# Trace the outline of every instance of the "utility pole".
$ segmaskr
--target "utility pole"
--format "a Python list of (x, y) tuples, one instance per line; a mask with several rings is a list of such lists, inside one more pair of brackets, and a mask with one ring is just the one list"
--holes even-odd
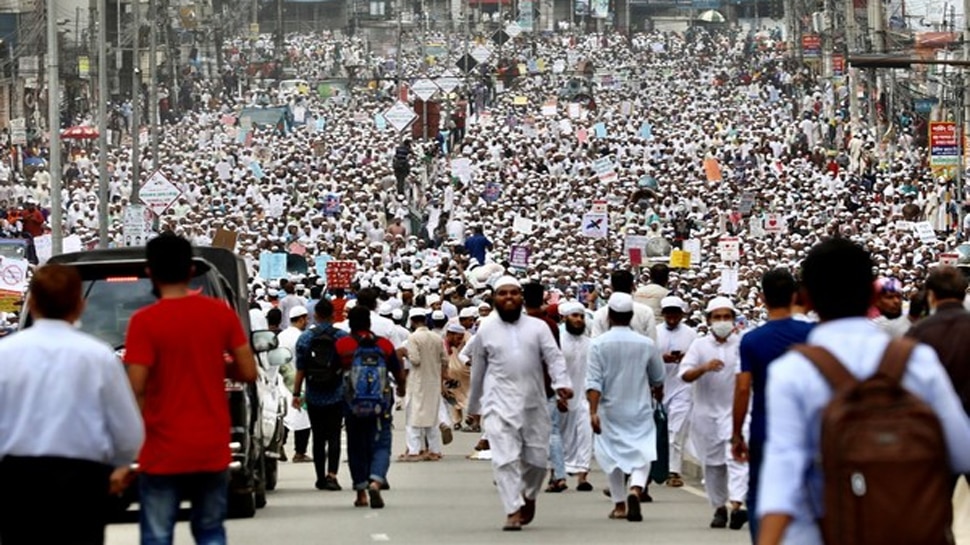
[(52, 254), (57, 255), (63, 253), (63, 230), (61, 160), (60, 133), (60, 97), (58, 36), (56, 16), (58, 0), (47, 0), (47, 49), (48, 99), (49, 159), (51, 182), (51, 217), (52, 239)]
[[(967, 132), (965, 126), (970, 117), (970, 97), (966, 91), (966, 87), (970, 82), (966, 68), (962, 68), (963, 84), (960, 89), (962, 102), (958, 107), (962, 106), (963, 117), (958, 124), (958, 138), (960, 153), (959, 168), (957, 169), (956, 188), (958, 200), (958, 240), (963, 240), (963, 222), (965, 217), (964, 204), (966, 200), (964, 193), (963, 180), (966, 167), (965, 154), (965, 136)], [(970, 61), (970, 0), (963, 0), (964, 19), (963, 40), (963, 61)]]
[(131, 161), (132, 188), (130, 202), (135, 203), (139, 202), (139, 194), (141, 182), (140, 177), (140, 149), (141, 99), (140, 62), (140, 0), (133, 0), (132, 5), (133, 20), (132, 73), (132, 93), (131, 136), (132, 140)]
[[(872, 52), (878, 54), (886, 53), (885, 30), (882, 2), (878, 1), (868, 3), (868, 32), (871, 37)], [(880, 87), (875, 69), (869, 69), (869, 90), (868, 94), (869, 108), (869, 125), (876, 130), (876, 139), (878, 147), (883, 131), (876, 109), (876, 100), (879, 94)]]
[(107, 112), (108, 90), (107, 67), (107, 30), (106, 7), (107, 0), (98, 0), (97, 5), (98, 27), (98, 130), (98, 169), (99, 173), (98, 188), (99, 242), (99, 248), (108, 248), (108, 197), (107, 146)]
[(858, 31), (855, 13), (854, 2), (849, 0), (844, 0), (845, 10), (845, 47), (846, 63), (845, 75), (849, 93), (849, 117), (851, 130), (855, 133), (855, 127), (860, 121), (860, 116), (859, 101), (856, 90), (856, 80), (858, 72), (853, 68), (848, 65), (848, 56), (856, 52)]
[(149, 0), (150, 25), (149, 30), (149, 90), (150, 94), (148, 111), (149, 115), (151, 145), (152, 153), (152, 166), (153, 170), (158, 168), (159, 112), (158, 105), (159, 101), (158, 94), (157, 39), (157, 29), (159, 19), (157, 9), (157, 0)]

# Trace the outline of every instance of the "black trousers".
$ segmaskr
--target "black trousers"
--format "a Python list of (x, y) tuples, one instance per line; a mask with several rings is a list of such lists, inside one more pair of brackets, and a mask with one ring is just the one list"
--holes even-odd
[(90, 461), (56, 457), (24, 457), (8, 456), (0, 460), (0, 541), (4, 545), (62, 544), (67, 545), (102, 545), (108, 515), (110, 466)]
[[(308, 429), (298, 430), (293, 432), (294, 438), (294, 452), (297, 454), (306, 454), (308, 447), (312, 428), (306, 428)], [(283, 443), (286, 444), (290, 433), (290, 429), (284, 428), (284, 438)]]
[(307, 407), (313, 438), (313, 458), (318, 482), (322, 481), (327, 474), (337, 474), (339, 467), (341, 447), (341, 429), (343, 418), (343, 406), (340, 402), (336, 404), (319, 406), (309, 405)]

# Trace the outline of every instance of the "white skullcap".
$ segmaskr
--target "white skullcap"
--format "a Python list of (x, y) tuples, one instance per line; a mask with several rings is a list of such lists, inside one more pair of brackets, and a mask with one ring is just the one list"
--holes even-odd
[(683, 311), (687, 310), (686, 309), (686, 304), (680, 297), (674, 296), (663, 297), (660, 305), (662, 310), (670, 308), (677, 308)]
[(559, 314), (562, 316), (567, 316), (573, 314), (581, 313), (585, 314), (585, 307), (580, 303), (576, 301), (569, 301), (562, 304), (558, 307)]
[(426, 309), (420, 308), (410, 308), (408, 315), (409, 320), (416, 318), (421, 318), (426, 317), (427, 313)]
[(431, 319), (435, 321), (446, 320), (447, 318), (443, 311), (439, 310), (437, 310), (431, 313)]
[(479, 315), (476, 308), (472, 307), (466, 307), (461, 310), (459, 314), (459, 318), (477, 318)]
[(620, 313), (633, 312), (633, 300), (631, 295), (627, 293), (617, 292), (611, 295), (608, 301), (609, 308), (614, 311)]
[(513, 286), (517, 288), (521, 288), (521, 284), (516, 278), (509, 275), (505, 275), (498, 278), (493, 284), (493, 289), (497, 289), (504, 286)]
[(403, 312), (401, 308), (396, 308), (392, 310), (391, 315), (392, 319), (396, 322), (399, 322), (402, 318), (403, 316)]
[(728, 309), (736, 313), (736, 309), (729, 298), (723, 296), (719, 296), (710, 300), (706, 308), (705, 313), (709, 314), (718, 309)]
[(378, 314), (382, 316), (387, 316), (391, 315), (393, 311), (393, 307), (388, 302), (384, 302), (379, 306), (378, 310)]
[(463, 334), (467, 331), (461, 324), (457, 323), (449, 323), (446, 328), (446, 332), (451, 333), (456, 333)]
[(289, 319), (291, 320), (308, 315), (308, 312), (305, 306), (297, 306), (290, 310), (289, 315)]

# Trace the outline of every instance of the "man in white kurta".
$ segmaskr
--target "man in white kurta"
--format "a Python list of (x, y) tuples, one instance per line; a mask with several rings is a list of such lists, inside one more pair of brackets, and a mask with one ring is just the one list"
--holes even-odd
[(504, 276), (494, 282), (496, 313), (483, 321), (478, 332), (469, 342), (472, 365), (472, 377), (468, 414), (481, 415), (491, 449), (494, 479), (505, 510), (508, 516), (503, 530), (516, 531), (534, 519), (536, 496), (543, 483), (548, 459), (551, 424), (544, 384), (543, 361), (548, 369), (553, 388), (564, 402), (573, 396), (563, 356), (547, 324), (541, 320), (524, 315), (521, 285), (514, 277)]
[[(586, 383), (594, 438), (594, 457), (609, 478), (610, 494), (615, 506), (609, 518), (626, 518), (631, 521), (641, 521), (639, 497), (646, 488), (650, 464), (657, 458), (656, 439), (651, 388), (663, 387), (665, 369), (658, 349), (652, 340), (632, 330), (629, 325), (633, 317), (633, 299), (628, 293), (613, 293), (608, 302), (609, 316), (612, 325), (609, 331), (591, 341), (588, 358), (589, 365)], [(629, 475), (629, 494), (625, 485), (626, 475)]]
[[(562, 438), (566, 473), (578, 475), (577, 491), (592, 491), (592, 485), (587, 481), (592, 455), (592, 430), (589, 419), (589, 406), (585, 396), (578, 395), (569, 400), (566, 412), (560, 414), (559, 424)], [(590, 339), (586, 333), (585, 310), (581, 303), (573, 301), (564, 304), (558, 307), (564, 323), (559, 338), (571, 384), (583, 386), (586, 382)]]
[(407, 454), (403, 457), (403, 461), (432, 460), (440, 460), (442, 451), (442, 437), (438, 422), (439, 405), (441, 401), (442, 373), (448, 367), (448, 356), (441, 337), (427, 328), (423, 309), (411, 309), (410, 314), (411, 323), (414, 330), (407, 339), (407, 355), (411, 366), (408, 376), (408, 387), (406, 409)]
[(734, 330), (735, 307), (727, 297), (715, 297), (708, 304), (706, 310), (708, 323), (711, 333), (694, 341), (681, 362), (679, 375), (685, 382), (693, 384), (693, 408), (690, 423), (690, 440), (704, 468), (705, 489), (715, 512), (711, 528), (723, 528), (727, 526), (728, 514), (725, 506), (730, 499), (733, 511), (739, 511), (747, 495), (747, 464), (736, 462), (730, 454), (730, 445), (735, 377), (740, 371), (740, 337)]
[(685, 434), (684, 429), (687, 418), (690, 413), (692, 402), (691, 386), (683, 381), (679, 376), (680, 364), (697, 335), (694, 329), (682, 323), (686, 306), (682, 299), (676, 296), (663, 298), (661, 302), (663, 323), (657, 325), (657, 343), (666, 367), (666, 377), (664, 389), (664, 405), (667, 413), (669, 446), (669, 467), (670, 475), (667, 482), (667, 486), (678, 487), (683, 486), (684, 482), (681, 476)]
[[(634, 315), (630, 326), (636, 332), (655, 340), (656, 336), (655, 326), (656, 322), (653, 310), (648, 306), (634, 301)], [(634, 279), (631, 271), (617, 270), (611, 274), (611, 286), (614, 293), (620, 292), (632, 295)], [(595, 312), (591, 325), (591, 336), (594, 338), (606, 332), (609, 328), (607, 307), (602, 307)]]

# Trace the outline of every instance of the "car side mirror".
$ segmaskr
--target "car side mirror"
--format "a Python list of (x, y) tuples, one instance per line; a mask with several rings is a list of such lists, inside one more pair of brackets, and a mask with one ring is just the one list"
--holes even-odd
[(276, 335), (273, 331), (267, 330), (259, 330), (251, 333), (251, 341), (254, 352), (259, 353), (268, 352), (278, 347), (278, 340)]
[(289, 363), (293, 360), (293, 356), (290, 350), (285, 347), (278, 347), (267, 352), (266, 359), (269, 366), (274, 367), (278, 367)]

